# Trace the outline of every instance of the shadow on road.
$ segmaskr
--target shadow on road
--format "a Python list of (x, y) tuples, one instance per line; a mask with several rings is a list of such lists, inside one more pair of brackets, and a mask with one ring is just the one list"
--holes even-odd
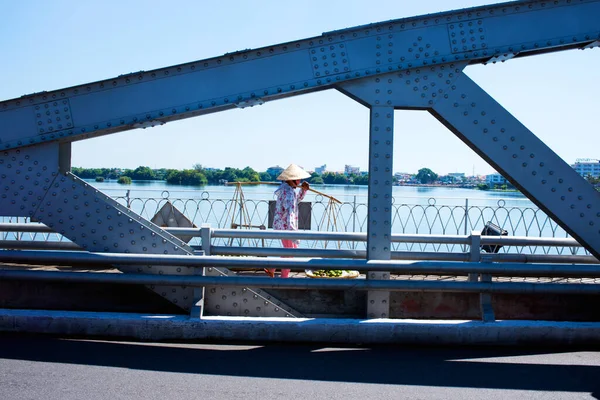
[(576, 354), (561, 354), (578, 350), (572, 349), (562, 351), (541, 348), (443, 347), (401, 347), (397, 346), (330, 348), (326, 346), (277, 344), (262, 345), (180, 344), (88, 341), (41, 337), (2, 335), (0, 339), (0, 359), (10, 359), (113, 367), (142, 370), (197, 374), (349, 382), (402, 385), (579, 392), (592, 393), (596, 398), (600, 398), (600, 365), (573, 365), (583, 363)]

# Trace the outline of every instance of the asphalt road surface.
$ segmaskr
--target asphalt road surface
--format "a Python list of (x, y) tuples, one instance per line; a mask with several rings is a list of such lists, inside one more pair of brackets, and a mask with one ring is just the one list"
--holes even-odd
[(600, 349), (491, 347), (416, 347), (412, 346), (340, 347), (300, 344), (229, 344), (149, 343), (81, 340), (52, 337), (0, 335), (0, 400), (42, 399), (46, 400), (189, 399), (433, 399), (600, 399)]

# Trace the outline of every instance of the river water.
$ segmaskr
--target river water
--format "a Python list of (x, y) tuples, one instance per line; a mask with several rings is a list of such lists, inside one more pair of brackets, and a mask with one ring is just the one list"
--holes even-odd
[[(409, 186), (393, 186), (392, 232), (398, 234), (466, 235), (474, 231), (481, 231), (489, 221), (508, 231), (509, 236), (550, 237), (568, 237), (567, 233), (520, 192), (481, 191), (470, 189), (439, 187)], [(115, 181), (97, 182), (88, 179), (86, 182), (148, 220), (152, 220), (162, 208), (170, 203), (197, 227), (207, 224), (214, 228), (269, 228), (269, 202), (274, 200), (274, 192), (278, 185), (247, 185), (237, 186), (210, 185), (199, 187), (192, 186), (170, 185), (163, 181), (135, 181), (129, 185), (119, 184)], [(309, 230), (336, 232), (366, 232), (368, 224), (368, 186), (311, 185), (313, 189), (325, 195), (309, 192), (304, 199), (310, 206), (303, 220)], [(427, 245), (396, 242), (392, 249), (399, 251), (464, 251), (461, 245)], [(537, 248), (518, 248), (517, 253), (561, 253), (565, 251), (579, 253), (584, 249)], [(250, 239), (235, 244), (242, 246), (265, 246), (265, 241)], [(358, 242), (332, 243), (339, 248), (361, 248)], [(328, 246), (333, 244), (301, 241), (301, 247)], [(34, 234), (32, 240), (53, 240), (48, 236)], [(224, 239), (219, 239), (214, 245), (232, 245)], [(279, 246), (279, 241), (267, 241), (266, 246)], [(334, 197), (342, 203), (333, 203), (328, 196)], [(199, 238), (194, 238), (190, 244), (199, 244)]]
[[(526, 236), (565, 237), (566, 233), (552, 221), (528, 199), (519, 192), (501, 192), (456, 188), (412, 186), (393, 186), (392, 233), (421, 234), (467, 234), (474, 230), (480, 230), (490, 221), (508, 231), (511, 235)], [(197, 226), (207, 223), (216, 228), (231, 228), (234, 224), (258, 226), (268, 226), (268, 202), (274, 199), (273, 193), (278, 185), (243, 185), (240, 192), (235, 186), (204, 186), (200, 187), (169, 185), (162, 181), (134, 182), (130, 185), (121, 185), (114, 181), (102, 182), (87, 182), (150, 220), (168, 200)], [(303, 201), (311, 202), (311, 214), (306, 218), (310, 223), (310, 230), (348, 232), (366, 232), (368, 219), (367, 211), (368, 191), (367, 186), (313, 185), (313, 189), (339, 200), (342, 204), (331, 204), (328, 197), (309, 192)]]
[[(468, 200), (470, 205), (494, 207), (502, 206), (509, 207), (534, 207), (532, 202), (519, 192), (499, 191), (486, 191), (458, 188), (415, 186), (393, 186), (393, 192), (394, 204), (404, 203), (426, 205), (463, 205)], [(91, 180), (86, 181), (111, 197), (123, 197), (130, 190), (130, 197), (151, 198), (225, 199), (232, 199), (236, 190), (236, 185), (214, 185), (198, 186), (169, 185), (163, 181), (135, 181), (130, 185), (119, 184), (115, 181), (95, 182)], [(367, 203), (368, 190), (367, 186), (349, 185), (311, 185), (314, 189), (329, 196), (333, 196), (342, 202), (350, 202)], [(250, 200), (272, 200), (274, 191), (278, 185), (243, 185), (242, 190), (245, 197)], [(305, 201), (323, 201), (323, 197), (311, 192), (306, 196)]]

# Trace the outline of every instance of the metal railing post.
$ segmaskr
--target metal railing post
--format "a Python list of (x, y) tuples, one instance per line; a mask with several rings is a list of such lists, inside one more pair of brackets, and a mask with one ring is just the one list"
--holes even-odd
[[(202, 318), (203, 314), (205, 293), (204, 293), (205, 287), (195, 287), (193, 291), (194, 301), (190, 313), (190, 318)], [(207, 256), (211, 255), (211, 244), (212, 230), (210, 224), (202, 224), (200, 231), (203, 255)], [(200, 267), (194, 267), (194, 275), (199, 275), (204, 276), (205, 269)]]
[[(491, 322), (495, 321), (495, 317), (490, 293), (480, 293), (480, 314), (483, 322)], [(470, 237), (470, 262), (482, 262), (481, 249), (481, 231), (472, 231)], [(468, 278), (469, 282), (477, 282), (478, 280), (482, 282), (492, 282), (492, 278), (491, 274), (483, 274), (469, 273)]]
[[(495, 322), (495, 316), (491, 299), (491, 293), (480, 293), (480, 305), (481, 317), (483, 322)], [(492, 283), (492, 274), (480, 274), (480, 282), (487, 282)]]
[[(356, 196), (354, 196), (353, 199), (353, 207), (352, 211), (353, 219), (352, 232), (356, 232)], [(353, 242), (352, 244), (352, 248), (355, 249), (356, 249), (356, 243)]]
[[(468, 203), (468, 198), (466, 198), (465, 201), (465, 208), (464, 227), (464, 234), (467, 235), (468, 233), (468, 210), (469, 208)], [(463, 251), (466, 251), (466, 249), (463, 245)]]
[[(481, 256), (480, 250), (481, 242), (481, 231), (472, 231), (469, 237), (470, 248), (469, 261), (474, 262), (480, 262)], [(468, 280), (475, 283), (478, 279), (478, 275), (473, 273), (468, 275)]]

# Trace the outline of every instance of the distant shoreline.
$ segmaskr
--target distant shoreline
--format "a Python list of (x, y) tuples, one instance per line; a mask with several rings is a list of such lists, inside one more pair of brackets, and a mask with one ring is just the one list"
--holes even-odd
[[(444, 188), (468, 189), (489, 192), (520, 192), (516, 189), (481, 189), (475, 184), (448, 184), (430, 183), (426, 184), (416, 183), (397, 183), (392, 186), (417, 187)], [(167, 186), (191, 186), (189, 185), (172, 183), (166, 183), (166, 180), (159, 179), (153, 180), (131, 180), (136, 183), (165, 182)], [(313, 184), (317, 186), (355, 186), (368, 187), (368, 185), (356, 184)], [(117, 179), (107, 179), (101, 182), (112, 183), (117, 183)], [(222, 184), (207, 184), (210, 186), (227, 186)], [(92, 182), (95, 180), (87, 178), (86, 181)], [(203, 187), (208, 185), (200, 185), (197, 187)], [(127, 186), (129, 184), (122, 184), (123, 186)]]
[(520, 192), (516, 189), (480, 189), (477, 185), (473, 184), (429, 184), (407, 183), (399, 183), (394, 186), (422, 187), (448, 188), (453, 188), (470, 189), (482, 191), (508, 192)]

